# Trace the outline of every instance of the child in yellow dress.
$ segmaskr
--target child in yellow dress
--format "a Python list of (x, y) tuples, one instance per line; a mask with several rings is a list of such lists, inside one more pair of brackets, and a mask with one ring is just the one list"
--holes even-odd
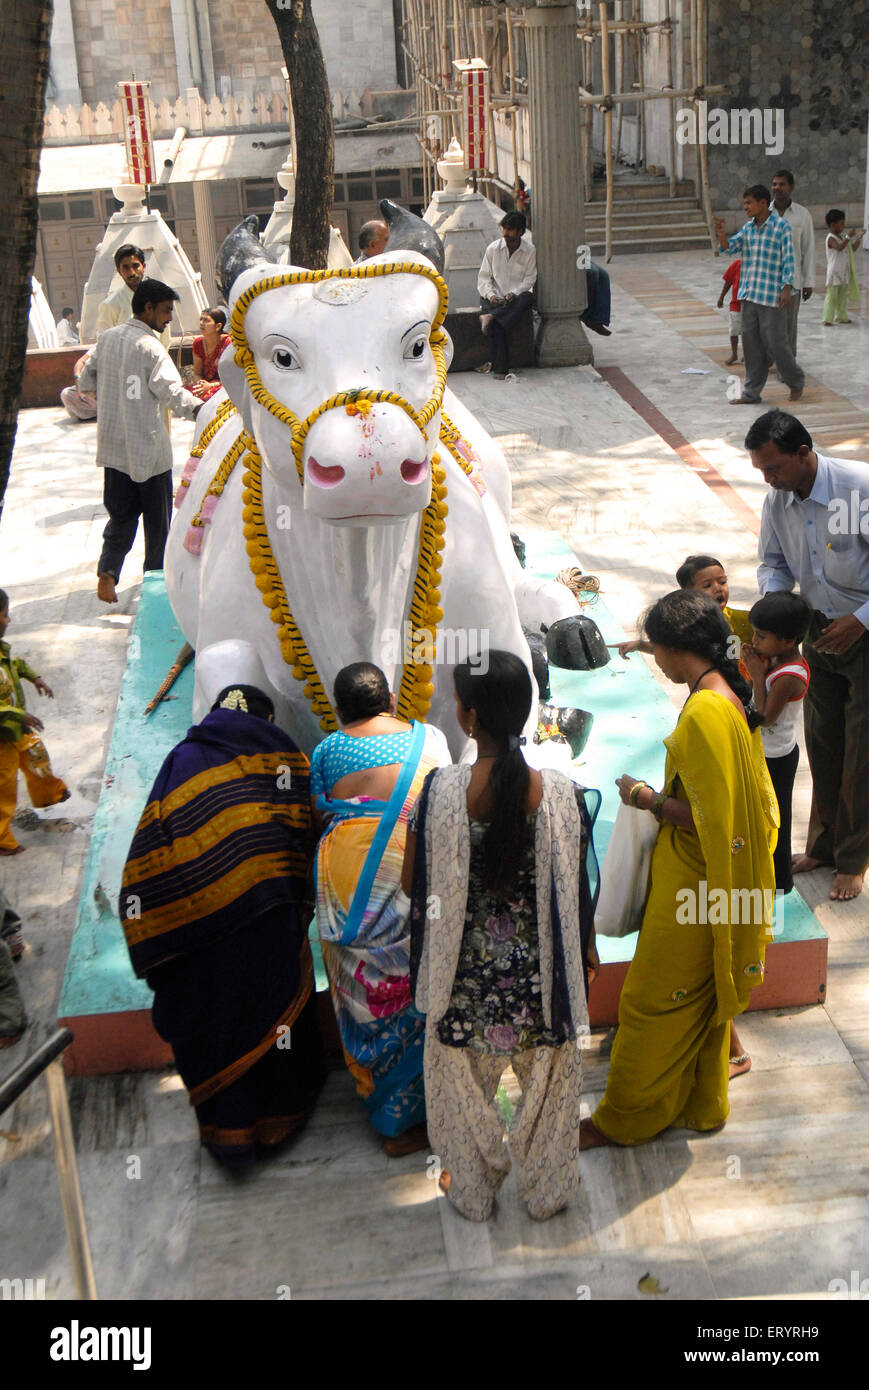
[(31, 681), (40, 694), (53, 698), (51, 689), (23, 658), (12, 657), (8, 643), (2, 640), (10, 621), (9, 600), (6, 593), (0, 589), (0, 854), (9, 855), (23, 852), (25, 846), (19, 844), (11, 830), (11, 821), (16, 809), (19, 767), (24, 774), (32, 804), (40, 809), (69, 799), (70, 793), (64, 782), (53, 773), (46, 748), (36, 733), (44, 728), (42, 722), (26, 710), (21, 680)]

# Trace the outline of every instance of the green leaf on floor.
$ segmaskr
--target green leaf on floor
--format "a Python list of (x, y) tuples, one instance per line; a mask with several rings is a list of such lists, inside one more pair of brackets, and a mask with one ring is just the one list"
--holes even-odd
[(660, 1294), (666, 1294), (669, 1290), (660, 1286), (658, 1279), (647, 1272), (638, 1282), (637, 1286), (639, 1291), (645, 1294), (653, 1295)]

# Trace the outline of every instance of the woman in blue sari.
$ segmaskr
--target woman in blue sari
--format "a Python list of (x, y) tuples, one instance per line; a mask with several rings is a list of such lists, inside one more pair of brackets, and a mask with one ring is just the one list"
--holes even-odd
[(439, 730), (415, 722), (411, 725), (394, 717), (395, 700), (379, 667), (358, 662), (337, 673), (333, 700), (342, 728), (315, 748), (311, 764), (311, 792), (316, 822), (323, 830), (316, 857), (317, 923), (344, 1055), (375, 1130), (384, 1137), (386, 1151), (393, 1156), (426, 1146), (422, 1056), (425, 1021), (413, 1006), (409, 978), (409, 903), (399, 888), (408, 817), (428, 771), (451, 762), (446, 742)]

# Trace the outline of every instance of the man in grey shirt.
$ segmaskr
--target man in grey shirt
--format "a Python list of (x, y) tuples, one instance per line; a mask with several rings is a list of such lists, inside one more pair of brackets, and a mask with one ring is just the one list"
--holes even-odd
[(792, 353), (796, 358), (798, 317), (801, 302), (811, 299), (814, 288), (815, 264), (815, 237), (811, 215), (806, 207), (793, 201), (792, 196), (795, 184), (794, 175), (790, 170), (782, 169), (775, 174), (772, 181), (773, 208), (791, 227), (794, 252), (794, 269), (793, 292), (788, 311), (788, 334)]
[(775, 409), (755, 419), (744, 440), (752, 462), (772, 489), (764, 501), (761, 524), (758, 577), (761, 593), (798, 588), (814, 612), (803, 652), (812, 673), (804, 704), (806, 745), (813, 778), (813, 795), (806, 853), (794, 858), (794, 873), (805, 872), (827, 863), (836, 869), (829, 897), (839, 901), (859, 896), (869, 860), (869, 464), (836, 459), (814, 452), (811, 436), (795, 417)]
[(163, 407), (183, 418), (192, 420), (202, 403), (184, 389), (178, 372), (157, 336), (170, 324), (177, 293), (162, 282), (145, 278), (132, 295), (132, 318), (102, 332), (80, 376), (82, 390), (96, 390), (98, 403), (97, 466), (104, 468), (104, 504), (109, 514), (98, 569), (98, 597), (108, 603), (117, 602), (116, 588), (124, 558), (132, 547), (141, 515), (145, 534), (144, 570), (161, 569), (171, 513), (172, 495), (172, 450)]

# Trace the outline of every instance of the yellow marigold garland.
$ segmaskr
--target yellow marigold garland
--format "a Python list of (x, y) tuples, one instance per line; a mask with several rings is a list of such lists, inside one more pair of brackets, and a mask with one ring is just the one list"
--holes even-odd
[(246, 449), (250, 447), (250, 438), (243, 429), (219, 465), (210, 483), (203, 496), (199, 510), (191, 520), (190, 525), (194, 527), (203, 527), (210, 518), (202, 519), (202, 513), (208, 497), (219, 498), (238, 461)]
[[(198, 441), (190, 450), (189, 459), (201, 459), (208, 445), (226, 421), (237, 412), (232, 401), (228, 399), (220, 403), (212, 419), (204, 429)], [(177, 507), (186, 495), (186, 491), (189, 487), (193, 476), (192, 471), (188, 476), (185, 469), (185, 474), (180, 481), (176, 503)]]

